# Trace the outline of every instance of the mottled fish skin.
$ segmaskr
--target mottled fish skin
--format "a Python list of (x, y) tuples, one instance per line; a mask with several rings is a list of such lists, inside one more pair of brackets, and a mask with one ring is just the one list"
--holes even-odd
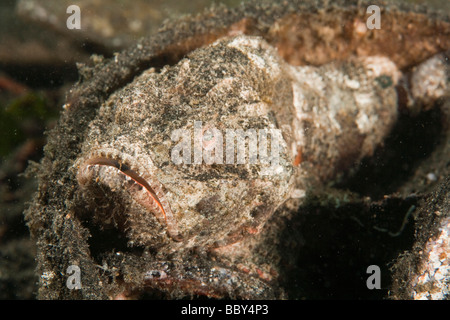
[[(439, 53), (450, 49), (450, 26), (448, 19), (388, 6), (382, 11), (384, 27), (379, 30), (363, 30), (366, 6), (355, 2), (342, 6), (329, 4), (328, 11), (317, 10), (318, 3), (290, 3), (261, 6), (254, 3), (242, 7), (166, 25), (160, 33), (84, 73), (89, 76), (70, 91), (59, 125), (50, 134), (40, 175), (40, 191), (27, 216), (33, 236), (39, 239), (39, 272), (64, 273), (66, 265), (79, 262), (92, 284), (78, 294), (84, 297), (112, 297), (149, 288), (159, 289), (176, 298), (196, 294), (218, 297), (273, 298), (282, 296), (276, 277), (278, 266), (265, 261), (252, 248), (278, 232), (266, 223), (274, 213), (290, 214), (278, 209), (293, 198), (301, 199), (324, 186), (365, 156), (370, 156), (387, 135), (395, 122), (399, 106), (397, 100), (400, 91), (408, 97), (407, 107), (415, 106), (414, 100), (427, 105), (448, 93), (448, 74), (442, 83), (438, 61), (446, 61)], [(214, 127), (223, 132), (229, 129), (272, 129), (281, 131), (279, 160), (275, 168), (247, 161), (243, 164), (175, 164), (171, 155), (181, 136), (174, 137), (174, 131), (185, 130), (193, 140), (195, 121), (202, 121), (202, 132)], [(103, 253), (100, 257), (116, 268), (124, 280), (107, 286), (89, 250), (89, 228), (92, 224), (120, 230), (131, 247), (148, 247), (156, 256)], [(40, 286), (41, 298), (73, 294), (57, 278)], [(433, 73), (442, 86), (432, 92), (418, 85), (427, 73), (408, 70), (422, 63), (417, 70), (438, 70)], [(64, 256), (63, 264), (55, 264), (50, 256)], [(307, 40), (318, 35), (316, 46)], [(239, 257), (240, 267), (233, 264)], [(268, 168), (277, 174), (267, 174)]]
[[(159, 73), (152, 72), (144, 73), (123, 89), (115, 93), (99, 110), (99, 114), (91, 124), (83, 149), (84, 154), (77, 160), (78, 178), (82, 187), (93, 164), (109, 165), (122, 172), (130, 170), (144, 181), (148, 181), (148, 187), (141, 191), (114, 187), (110, 179), (121, 179), (120, 175), (102, 171), (93, 177), (114, 191), (103, 199), (110, 203), (130, 196), (142, 204), (142, 193), (151, 194), (149, 201), (155, 203), (154, 215), (159, 218), (147, 225), (149, 207), (126, 210), (128, 235), (132, 244), (158, 247), (165, 245), (179, 250), (183, 247), (215, 247), (228, 244), (259, 231), (270, 216), (290, 195), (294, 188), (306, 193), (316, 186), (311, 181), (325, 182), (372, 152), (389, 132), (396, 119), (397, 103), (395, 87), (401, 75), (392, 61), (383, 57), (368, 57), (316, 67), (293, 67), (284, 62), (273, 47), (259, 37), (239, 36), (221, 39), (206, 48), (198, 49), (174, 66), (165, 68)], [(207, 164), (205, 158), (195, 165), (195, 153), (207, 150), (192, 150), (191, 163), (174, 163), (171, 155), (177, 144), (184, 141), (191, 147), (196, 137), (194, 123), (201, 122), (203, 128), (214, 128), (224, 133), (220, 145), (225, 151), (231, 141), (226, 140), (226, 130), (279, 130), (279, 160), (275, 163), (251, 163), (249, 145), (239, 145), (233, 139), (231, 147), (241, 148), (246, 157), (244, 163), (225, 162), (226, 151), (214, 164)], [(104, 207), (97, 196), (91, 207), (103, 215)], [(162, 222), (170, 237), (157, 237), (162, 231), (156, 220)], [(84, 191), (88, 202), (97, 180)], [(209, 203), (208, 214), (199, 209), (199, 203)], [(264, 207), (263, 216), (252, 213), (256, 207)], [(300, 151), (304, 160), (294, 166), (296, 157)], [(384, 76), (389, 85), (384, 86), (378, 83)], [(183, 136), (173, 139), (173, 132), (183, 132)], [(179, 238), (183, 234), (182, 243), (173, 243), (172, 239)], [(194, 78), (199, 74), (203, 76), (203, 84)], [(160, 190), (157, 197), (153, 191), (154, 187)], [(274, 145), (274, 135), (267, 138)], [(114, 195), (122, 190), (128, 195)], [(127, 168), (119, 170), (119, 163)]]
[[(85, 177), (85, 163), (99, 155), (125, 163), (147, 181), (153, 180), (150, 185), (160, 185), (162, 199), (168, 203), (175, 219), (155, 229), (156, 221), (146, 226), (145, 221), (151, 220), (142, 207), (138, 212), (128, 211), (130, 224), (126, 226), (130, 239), (134, 244), (159, 247), (164, 245), (177, 250), (190, 247), (215, 247), (233, 242), (261, 227), (270, 214), (287, 198), (292, 187), (293, 175), (292, 159), (284, 140), (280, 141), (279, 163), (273, 168), (260, 163), (250, 164), (247, 150), (244, 163), (220, 164), (174, 163), (171, 158), (172, 151), (182, 138), (172, 136), (177, 130), (185, 132), (183, 139), (189, 136), (189, 147), (194, 140), (195, 121), (201, 121), (203, 128), (215, 128), (224, 133), (229, 129), (241, 130), (278, 129), (273, 101), (284, 98), (290, 89), (288, 80), (282, 76), (284, 65), (273, 49), (257, 38), (238, 37), (222, 40), (208, 47), (197, 50), (174, 66), (165, 68), (159, 73), (152, 72), (144, 73), (123, 89), (114, 94), (99, 110), (99, 114), (91, 124), (83, 149), (85, 153), (76, 162), (79, 180)], [(260, 58), (271, 70), (255, 65), (249, 55)], [(251, 211), (258, 206), (266, 207), (264, 216), (254, 216)], [(173, 243), (175, 225), (185, 240)], [(207, 212), (200, 210), (199, 203), (209, 203)], [(203, 84), (193, 80), (199, 74), (203, 76)], [(276, 106), (280, 109), (290, 109), (288, 104)], [(165, 237), (163, 232), (166, 228), (172, 237)], [(105, 199), (109, 202), (116, 196), (112, 194)], [(91, 192), (89, 187), (84, 198), (89, 198)], [(212, 62), (210, 57), (224, 57)], [(96, 197), (94, 206), (100, 207)], [(192, 163), (196, 150), (192, 150)], [(268, 175), (267, 170), (276, 170)], [(127, 197), (119, 194), (118, 199)], [(277, 93), (275, 87), (281, 88)], [(279, 93), (280, 97), (273, 95)]]

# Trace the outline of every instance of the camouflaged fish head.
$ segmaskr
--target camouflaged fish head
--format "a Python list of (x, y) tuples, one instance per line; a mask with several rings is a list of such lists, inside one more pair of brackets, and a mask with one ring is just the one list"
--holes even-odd
[(205, 48), (198, 49), (174, 66), (159, 71), (147, 70), (129, 85), (113, 95), (101, 107), (95, 120), (91, 123), (83, 149), (83, 154), (76, 163), (77, 177), (93, 219), (100, 223), (113, 225), (125, 231), (131, 244), (154, 246), (169, 244), (177, 248), (199, 246), (221, 246), (236, 242), (249, 235), (258, 233), (272, 213), (295, 192), (299, 194), (308, 192), (308, 180), (330, 179), (338, 168), (372, 153), (395, 122), (397, 112), (395, 87), (401, 75), (394, 63), (387, 58), (376, 56), (325, 65), (319, 68), (290, 66), (281, 59), (276, 50), (260, 37), (239, 36), (224, 38)]
[(113, 95), (101, 107), (89, 128), (81, 157), (76, 161), (77, 178), (92, 219), (104, 227), (114, 226), (124, 231), (132, 244), (154, 246), (171, 243), (175, 246), (217, 246), (237, 241), (247, 235), (257, 233), (276, 208), (287, 198), (292, 188), (294, 171), (291, 157), (279, 126), (276, 111), (282, 109), (291, 112), (292, 92), (289, 79), (283, 75), (288, 71), (273, 48), (259, 38), (239, 37), (220, 41), (206, 48), (199, 49), (172, 67), (166, 67), (159, 72), (150, 70), (137, 77), (132, 83)]

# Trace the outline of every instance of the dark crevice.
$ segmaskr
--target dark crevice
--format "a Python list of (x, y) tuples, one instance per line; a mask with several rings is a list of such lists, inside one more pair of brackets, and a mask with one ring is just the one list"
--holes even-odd
[(369, 196), (373, 199), (381, 199), (384, 195), (393, 193), (409, 179), (419, 165), (434, 151), (441, 141), (443, 131), (443, 127), (441, 121), (441, 112), (438, 107), (417, 116), (413, 116), (405, 114), (400, 114), (397, 123), (383, 145), (376, 150), (373, 156), (362, 160), (356, 173), (349, 178), (337, 185), (337, 187), (350, 190), (364, 196)]
[[(280, 242), (282, 246), (289, 243), (288, 238), (304, 239), (304, 244), (294, 252), (281, 247), (281, 251), (289, 254), (285, 261), (292, 261), (292, 265), (286, 265), (281, 276), (282, 284), (286, 289), (289, 299), (382, 299), (386, 297), (391, 284), (391, 276), (390, 267), (398, 255), (412, 246), (414, 239), (414, 222), (411, 216), (402, 229), (403, 222), (407, 213), (416, 206), (419, 199), (412, 197), (407, 199), (391, 198), (370, 205), (356, 204), (347, 205), (339, 208), (312, 207), (302, 208), (294, 220), (289, 221), (281, 237), (284, 241)], [(381, 273), (381, 289), (368, 289), (366, 283), (368, 277), (367, 268), (371, 265), (376, 265), (380, 267)]]
[(131, 253), (139, 256), (142, 255), (144, 248), (140, 247), (130, 247), (128, 244), (128, 240), (125, 234), (119, 230), (115, 228), (109, 228), (105, 229), (91, 223), (87, 225), (91, 235), (88, 240), (88, 244), (90, 249), (91, 255), (96, 263), (103, 266), (103, 260), (108, 254), (120, 252), (123, 253)]

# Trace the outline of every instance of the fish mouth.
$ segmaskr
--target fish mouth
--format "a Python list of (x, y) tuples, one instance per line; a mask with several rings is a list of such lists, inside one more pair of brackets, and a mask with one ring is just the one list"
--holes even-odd
[[(274, 299), (277, 293), (272, 288), (272, 282), (262, 278), (249, 271), (243, 271), (238, 267), (222, 262), (219, 255), (210, 262), (205, 262), (197, 256), (188, 256), (182, 255), (175, 258), (164, 259), (152, 253), (146, 253), (147, 247), (141, 252), (128, 250), (122, 247), (122, 243), (111, 252), (110, 245), (115, 240), (107, 238), (111, 242), (106, 245), (107, 249), (91, 248), (92, 255), (99, 267), (107, 274), (113, 270), (121, 270), (120, 262), (122, 258), (133, 262), (131, 268), (126, 271), (136, 275), (140, 282), (130, 281), (121, 272), (118, 277), (118, 286), (108, 293), (112, 299), (138, 299), (148, 296), (169, 298), (172, 292), (177, 292), (192, 300), (192, 297), (214, 299), (249, 299), (256, 296), (260, 298)], [(146, 172), (141, 164), (134, 158), (118, 152), (92, 152), (88, 157), (80, 158), (77, 163), (77, 180), (83, 190), (83, 197), (89, 196), (93, 191), (106, 187), (113, 192), (127, 191), (120, 196), (127, 196), (153, 214), (160, 224), (166, 226), (167, 235), (182, 246), (189, 242), (189, 236), (183, 237), (178, 229), (176, 220), (171, 210), (162, 185), (154, 178), (153, 167)], [(108, 261), (107, 267), (102, 266), (103, 261)], [(95, 229), (92, 233), (93, 238), (97, 237)], [(111, 204), (116, 206), (116, 201), (110, 200)], [(249, 285), (242, 287), (242, 283)]]
[[(77, 178), (79, 185), (83, 188), (91, 189), (93, 187), (106, 186), (114, 192), (123, 190), (127, 191), (127, 195), (155, 217), (161, 225), (165, 225), (167, 233), (171, 239), (177, 242), (181, 242), (184, 238), (179, 231), (176, 220), (164, 193), (162, 184), (147, 172), (145, 172), (135, 159), (131, 157), (122, 155), (115, 152), (96, 152), (92, 154), (78, 166)], [(85, 197), (90, 195), (85, 192)]]

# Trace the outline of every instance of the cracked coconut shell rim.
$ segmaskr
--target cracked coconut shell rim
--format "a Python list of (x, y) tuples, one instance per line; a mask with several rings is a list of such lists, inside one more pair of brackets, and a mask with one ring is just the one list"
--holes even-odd
[[(411, 68), (450, 48), (450, 26), (447, 19), (424, 11), (413, 12), (406, 7), (382, 6), (383, 27), (377, 31), (364, 29), (367, 6), (348, 3), (344, 6), (308, 2), (301, 4), (290, 3), (263, 5), (251, 3), (236, 9), (216, 8), (201, 15), (169, 23), (157, 34), (108, 60), (80, 70), (81, 80), (70, 92), (59, 124), (50, 134), (45, 156), (40, 169), (40, 190), (28, 218), (32, 234), (40, 240), (40, 270), (55, 272), (74, 262), (82, 263), (92, 279), (95, 294), (111, 297), (146, 286), (167, 291), (174, 296), (204, 294), (209, 296), (274, 297), (278, 293), (275, 268), (257, 266), (251, 248), (270, 235), (270, 217), (290, 199), (311, 192), (333, 179), (363, 157), (369, 156), (389, 132), (397, 116), (397, 92), (395, 87)], [(281, 133), (279, 160), (274, 175), (262, 175), (262, 163), (239, 165), (175, 165), (170, 156), (175, 144), (172, 133), (181, 129), (190, 134), (195, 132), (195, 120), (203, 122), (202, 133), (209, 128), (226, 129), (279, 129)], [(102, 287), (94, 279), (101, 279), (87, 242), (92, 224), (103, 230), (116, 229), (126, 236), (128, 247), (150, 247), (157, 255), (151, 258), (128, 252), (118, 280)], [(66, 261), (60, 266), (51, 261), (44, 243), (52, 243)], [(326, 100), (328, 87), (346, 106), (339, 112)], [(65, 287), (56, 281), (53, 285), (40, 287), (42, 294), (56, 294)], [(203, 248), (215, 257), (190, 258), (193, 248)], [(237, 257), (251, 266), (238, 268), (228, 263)], [(418, 95), (414, 89), (412, 93), (418, 101), (430, 99), (429, 94)], [(115, 259), (103, 251), (102, 258), (114, 265)], [(306, 102), (316, 99), (323, 112)], [(322, 88), (323, 92), (313, 95), (311, 88)], [(215, 265), (222, 265), (224, 271), (218, 274)], [(159, 270), (157, 281), (150, 270)], [(323, 128), (334, 128), (340, 133), (328, 132)], [(184, 270), (188, 263), (195, 272)]]

